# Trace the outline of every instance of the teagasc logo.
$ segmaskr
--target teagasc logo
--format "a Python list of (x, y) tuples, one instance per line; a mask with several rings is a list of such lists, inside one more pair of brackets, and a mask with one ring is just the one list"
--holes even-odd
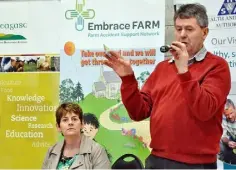
[(26, 40), (26, 38), (25, 37), (21, 35), (9, 34), (0, 33), (0, 41), (3, 40)]
[(77, 31), (82, 31), (84, 28), (84, 20), (87, 19), (93, 19), (95, 16), (95, 11), (92, 9), (88, 9), (84, 10), (86, 0), (82, 0), (82, 3), (80, 4), (79, 5), (78, 0), (76, 0), (76, 9), (68, 10), (65, 12), (65, 18), (69, 20), (76, 19), (75, 23), (75, 27)]
[[(14, 43), (15, 42), (20, 42), (22, 40), (27, 40), (25, 39), (27, 38), (22, 35), (11, 33), (8, 33), (14, 31), (14, 30), (18, 30), (27, 29), (27, 23), (20, 22), (18, 23), (0, 23), (0, 38), (1, 44), (3, 40), (4, 42), (5, 43), (10, 42)], [(5, 33), (5, 32), (9, 32), (7, 33)]]
[(236, 15), (236, 0), (224, 0), (224, 2), (221, 8), (218, 13), (218, 16), (227, 15)]

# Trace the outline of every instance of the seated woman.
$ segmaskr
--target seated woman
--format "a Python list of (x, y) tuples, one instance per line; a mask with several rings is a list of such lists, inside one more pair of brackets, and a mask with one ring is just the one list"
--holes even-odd
[(56, 116), (57, 128), (59, 132), (61, 132), (64, 137), (64, 141), (59, 142), (50, 148), (47, 153), (45, 159), (43, 163), (42, 169), (110, 169), (110, 163), (106, 153), (104, 149), (99, 144), (85, 136), (80, 132), (83, 127), (83, 114), (82, 110), (78, 104), (69, 103), (65, 103), (60, 105), (56, 111)]

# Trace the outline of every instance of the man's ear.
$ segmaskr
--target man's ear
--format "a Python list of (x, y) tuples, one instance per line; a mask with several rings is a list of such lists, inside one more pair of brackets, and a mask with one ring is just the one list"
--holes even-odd
[(204, 41), (205, 40), (209, 32), (209, 28), (207, 27), (206, 27), (202, 29), (203, 37)]

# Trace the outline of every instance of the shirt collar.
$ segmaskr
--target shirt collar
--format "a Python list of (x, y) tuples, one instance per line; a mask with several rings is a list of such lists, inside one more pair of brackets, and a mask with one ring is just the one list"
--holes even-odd
[[(93, 141), (83, 134), (81, 134), (81, 141), (79, 154), (90, 153), (92, 152), (91, 148), (92, 144)], [(57, 155), (58, 155), (62, 154), (60, 153), (63, 152), (63, 148), (65, 143), (64, 139), (63, 141), (58, 142), (53, 149), (51, 153), (53, 153)]]
[[(198, 61), (202, 61), (205, 57), (207, 53), (207, 51), (205, 47), (203, 46), (201, 49), (193, 58), (189, 59), (189, 61), (194, 59), (194, 60)], [(174, 62), (174, 57), (173, 57), (167, 62), (172, 63)]]

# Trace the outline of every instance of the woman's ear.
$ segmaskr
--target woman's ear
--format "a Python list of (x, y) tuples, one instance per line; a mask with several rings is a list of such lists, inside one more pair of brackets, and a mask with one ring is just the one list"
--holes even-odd
[(84, 122), (82, 120), (81, 128), (81, 132), (83, 130), (84, 126)]
[(60, 124), (59, 126), (56, 122), (57, 131), (60, 132), (61, 132)]

